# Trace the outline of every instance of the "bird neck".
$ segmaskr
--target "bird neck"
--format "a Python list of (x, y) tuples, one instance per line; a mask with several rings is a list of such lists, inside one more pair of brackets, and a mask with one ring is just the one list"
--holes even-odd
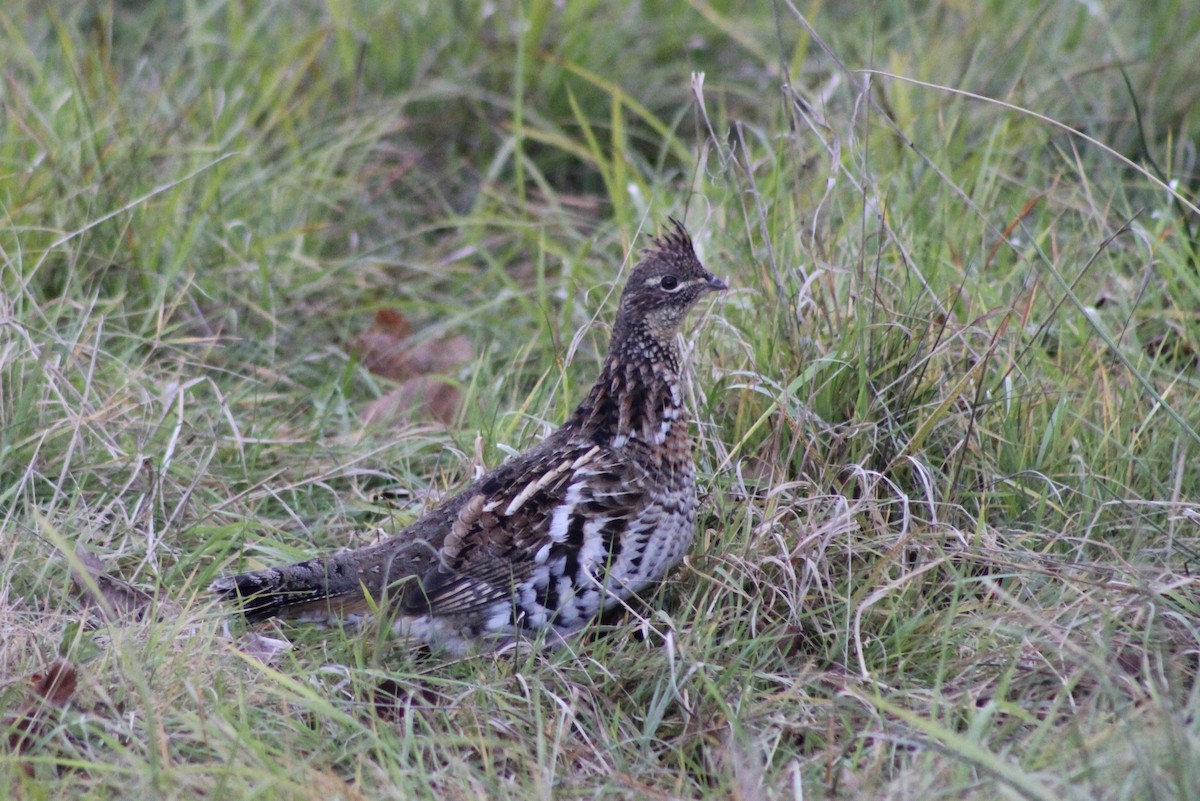
[(633, 439), (651, 445), (663, 443), (669, 427), (677, 421), (687, 424), (682, 409), (683, 404), (679, 354), (673, 336), (669, 339), (654, 336), (647, 330), (618, 321), (601, 373), (588, 395), (573, 414), (571, 422), (595, 442), (621, 446)]

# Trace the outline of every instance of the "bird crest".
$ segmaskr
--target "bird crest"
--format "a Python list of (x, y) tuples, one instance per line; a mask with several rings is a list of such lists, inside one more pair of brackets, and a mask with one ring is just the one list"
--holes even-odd
[(671, 226), (652, 238), (650, 243), (643, 253), (643, 260), (658, 259), (672, 262), (689, 261), (698, 261), (695, 253), (692, 239), (683, 224), (676, 217), (668, 217)]

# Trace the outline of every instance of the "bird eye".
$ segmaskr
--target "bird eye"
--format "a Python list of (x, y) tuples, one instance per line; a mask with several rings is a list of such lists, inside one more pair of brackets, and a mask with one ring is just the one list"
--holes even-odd
[(666, 275), (661, 280), (660, 284), (663, 289), (667, 291), (672, 291), (678, 288), (679, 282), (675, 276), (671, 275)]

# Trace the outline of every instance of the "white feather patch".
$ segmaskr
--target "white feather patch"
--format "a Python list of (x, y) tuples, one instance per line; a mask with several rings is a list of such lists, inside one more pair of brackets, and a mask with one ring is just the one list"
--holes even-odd
[(499, 602), (491, 606), (486, 613), (486, 619), (484, 625), (485, 630), (493, 632), (507, 631), (512, 629), (511, 622), (512, 606), (510, 601)]
[(599, 574), (603, 569), (607, 553), (600, 531), (610, 521), (610, 517), (600, 517), (590, 521), (584, 526), (583, 541), (579, 556), (580, 565), (588, 574), (594, 576)]
[(576, 482), (569, 487), (563, 502), (560, 506), (556, 507), (552, 514), (548, 533), (552, 541), (560, 543), (565, 541), (570, 524), (572, 514), (576, 508), (583, 501), (582, 492), (585, 485), (581, 482)]

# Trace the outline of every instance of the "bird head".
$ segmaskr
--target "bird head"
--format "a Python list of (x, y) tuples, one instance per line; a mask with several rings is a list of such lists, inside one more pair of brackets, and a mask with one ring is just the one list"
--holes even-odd
[(727, 285), (703, 267), (696, 256), (690, 236), (679, 221), (671, 218), (672, 228), (654, 238), (631, 273), (621, 296), (617, 322), (617, 328), (641, 329), (660, 339), (673, 337), (690, 308), (708, 292), (727, 290)]

